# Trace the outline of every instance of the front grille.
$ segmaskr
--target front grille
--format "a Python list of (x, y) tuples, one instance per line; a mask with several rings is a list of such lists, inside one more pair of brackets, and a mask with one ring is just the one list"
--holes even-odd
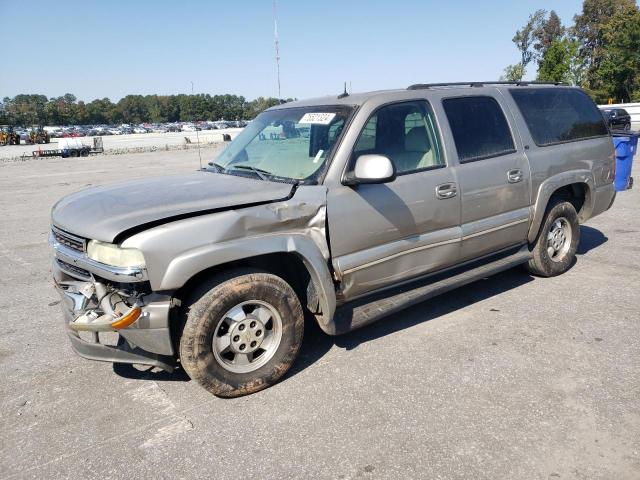
[(88, 271), (59, 259), (60, 258), (56, 258), (56, 260), (61, 269), (69, 274), (79, 276), (86, 279), (91, 278), (91, 274)]
[(66, 233), (56, 228), (52, 228), (52, 234), (56, 242), (66, 247), (78, 252), (85, 252), (85, 241), (82, 239)]

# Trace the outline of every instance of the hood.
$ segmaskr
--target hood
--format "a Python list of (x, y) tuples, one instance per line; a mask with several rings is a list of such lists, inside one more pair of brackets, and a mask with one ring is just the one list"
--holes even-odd
[(131, 229), (137, 229), (201, 214), (287, 199), (291, 194), (294, 185), (210, 172), (194, 172), (196, 173), (143, 179), (89, 188), (62, 198), (52, 209), (52, 223), (63, 230), (87, 238), (113, 243), (117, 236)]

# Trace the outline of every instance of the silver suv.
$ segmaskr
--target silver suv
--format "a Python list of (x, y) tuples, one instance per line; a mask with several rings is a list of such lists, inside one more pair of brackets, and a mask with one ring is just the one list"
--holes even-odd
[[(535, 275), (552, 276), (565, 272), (572, 264), (579, 241), (579, 223), (608, 210), (614, 201), (614, 148), (601, 114), (583, 90), (557, 85), (490, 83), (413, 85), (407, 89), (335, 96), (291, 103), (269, 109), (254, 119), (207, 169), (189, 174), (145, 179), (88, 189), (61, 199), (52, 209), (53, 277), (63, 300), (66, 327), (75, 352), (88, 359), (148, 365), (172, 370), (178, 361), (187, 374), (209, 391), (225, 398), (250, 393), (272, 385), (290, 368), (300, 350), (306, 318), (314, 319), (329, 336), (348, 332), (432, 296), (523, 263)], [(104, 333), (118, 331), (117, 344)]]

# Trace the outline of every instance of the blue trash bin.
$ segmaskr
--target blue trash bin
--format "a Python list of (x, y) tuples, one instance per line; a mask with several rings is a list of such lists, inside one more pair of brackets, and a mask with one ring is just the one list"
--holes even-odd
[(632, 185), (631, 174), (633, 159), (637, 149), (638, 138), (639, 134), (635, 132), (627, 132), (623, 133), (612, 133), (616, 156), (616, 173), (614, 182), (616, 191), (623, 191), (627, 189)]

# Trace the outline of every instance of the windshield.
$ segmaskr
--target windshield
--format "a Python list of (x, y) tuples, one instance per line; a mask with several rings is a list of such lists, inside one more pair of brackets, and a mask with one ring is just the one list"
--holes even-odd
[(320, 106), (283, 109), (265, 112), (256, 117), (227, 147), (214, 162), (210, 163), (208, 170), (232, 174), (251, 175), (264, 179), (287, 181), (315, 181), (323, 169), (328, 158), (337, 142), (352, 111), (352, 107)]

